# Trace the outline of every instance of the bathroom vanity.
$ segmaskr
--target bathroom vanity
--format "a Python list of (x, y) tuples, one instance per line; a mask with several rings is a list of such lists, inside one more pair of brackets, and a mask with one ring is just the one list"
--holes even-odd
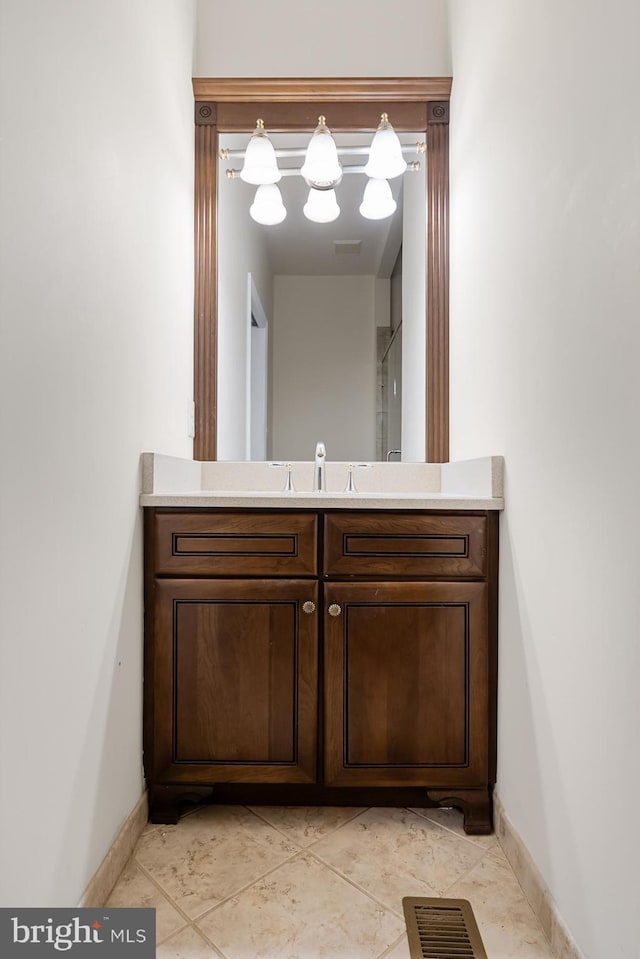
[[(491, 793), (495, 781), (498, 521), (502, 498), (500, 459), (487, 459), (448, 474), (454, 489), (442, 492), (443, 475), (452, 464), (414, 464), (417, 489), (382, 491), (373, 487), (402, 474), (402, 464), (376, 464), (367, 480), (371, 490), (355, 494), (281, 493), (260, 487), (281, 482), (283, 476), (263, 471), (258, 489), (238, 489), (237, 471), (266, 464), (188, 464), (179, 480), (174, 465), (157, 459), (147, 466), (145, 505), (146, 574), (145, 759), (152, 822), (175, 822), (183, 800), (205, 796), (224, 803), (452, 805), (462, 808), (467, 833), (491, 832)], [(236, 480), (223, 490), (221, 476), (236, 468)], [(218, 488), (202, 488), (207, 473), (217, 475)]]

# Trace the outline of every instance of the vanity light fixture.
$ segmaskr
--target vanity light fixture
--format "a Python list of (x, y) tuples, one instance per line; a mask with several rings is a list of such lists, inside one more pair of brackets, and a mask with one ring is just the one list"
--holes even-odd
[[(407, 170), (420, 170), (420, 161), (406, 162), (402, 153), (424, 153), (427, 145), (423, 142), (410, 146), (402, 146), (390, 122), (387, 113), (383, 113), (370, 147), (337, 147), (324, 116), (319, 116), (318, 123), (306, 149), (291, 149), (275, 150), (264, 127), (264, 121), (259, 119), (245, 151), (220, 149), (220, 158), (245, 157), (242, 170), (227, 169), (227, 178), (237, 177), (258, 187), (249, 213), (256, 222), (266, 225), (275, 225), (285, 220), (286, 212), (280, 192), (275, 185), (283, 176), (302, 175), (310, 189), (303, 211), (306, 218), (319, 223), (333, 222), (341, 212), (336, 198), (335, 189), (345, 173), (364, 173), (369, 177), (359, 211), (365, 218), (375, 220), (390, 217), (397, 208), (388, 181), (401, 175)], [(368, 161), (365, 166), (340, 166), (339, 154), (368, 154)], [(278, 169), (277, 157), (304, 157), (303, 167)]]
[(273, 184), (279, 181), (281, 177), (273, 145), (264, 128), (264, 122), (259, 118), (246, 150), (244, 163), (240, 176), (243, 181), (254, 185)]

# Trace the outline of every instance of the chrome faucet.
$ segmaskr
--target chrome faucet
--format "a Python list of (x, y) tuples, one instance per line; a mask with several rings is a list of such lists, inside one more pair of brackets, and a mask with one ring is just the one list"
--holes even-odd
[(313, 491), (326, 491), (325, 463), (326, 455), (326, 450), (323, 442), (318, 442), (316, 446), (313, 485)]

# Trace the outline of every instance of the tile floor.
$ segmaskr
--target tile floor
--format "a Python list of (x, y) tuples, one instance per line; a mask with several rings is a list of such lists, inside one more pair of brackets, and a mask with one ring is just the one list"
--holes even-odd
[(453, 810), (423, 809), (206, 806), (184, 816), (176, 826), (147, 826), (108, 903), (112, 906), (151, 906), (157, 909), (158, 959), (386, 959), (409, 959), (401, 901), (404, 896), (444, 896), (470, 900), (490, 959), (551, 959), (548, 943), (495, 837), (465, 837), (461, 815)]

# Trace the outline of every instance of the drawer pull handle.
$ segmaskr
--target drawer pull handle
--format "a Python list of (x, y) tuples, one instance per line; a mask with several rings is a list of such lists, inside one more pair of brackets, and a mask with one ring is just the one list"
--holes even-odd
[(316, 610), (316, 606), (314, 602), (310, 601), (305, 601), (302, 607), (304, 613), (308, 614), (312, 614)]
[(343, 610), (339, 604), (334, 603), (329, 606), (328, 611), (329, 615), (333, 617), (339, 616)]

